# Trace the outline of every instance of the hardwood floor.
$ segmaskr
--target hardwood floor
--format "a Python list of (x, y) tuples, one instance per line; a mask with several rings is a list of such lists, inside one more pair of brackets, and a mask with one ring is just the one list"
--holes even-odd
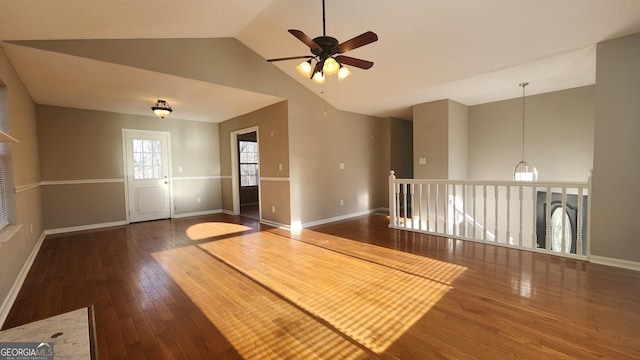
[(539, 254), (388, 229), (386, 216), (372, 215), (304, 230), (297, 234), (259, 224), (251, 219), (221, 215), (147, 222), (115, 228), (47, 237), (3, 327), (7, 328), (94, 304), (99, 354), (102, 359), (310, 359), (356, 359), (515, 358), (640, 359), (640, 273)]

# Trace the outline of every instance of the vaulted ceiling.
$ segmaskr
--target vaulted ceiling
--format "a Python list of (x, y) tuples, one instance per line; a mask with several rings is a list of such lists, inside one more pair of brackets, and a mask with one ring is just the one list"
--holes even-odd
[[(412, 105), (445, 98), (472, 105), (521, 96), (520, 83), (528, 80), (527, 95), (595, 84), (595, 45), (601, 41), (640, 32), (640, 0), (416, 0), (394, 1), (372, 0), (326, 0), (326, 32), (342, 42), (369, 30), (378, 34), (379, 41), (351, 51), (348, 55), (373, 61), (375, 65), (369, 70), (352, 69), (352, 76), (341, 82), (326, 83), (326, 99), (338, 109), (381, 117), (412, 118)], [(280, 100), (272, 96), (156, 72), (25, 47), (5, 42), (17, 40), (209, 38), (236, 38), (265, 59), (309, 54), (309, 49), (286, 30), (299, 29), (311, 37), (322, 35), (322, 0), (220, 0), (150, 1), (56, 0), (24, 1), (0, 0), (0, 44), (22, 79), (35, 102), (42, 104), (147, 115), (154, 99), (164, 97), (173, 104), (178, 118), (217, 122), (252, 111)], [(318, 95), (323, 88), (295, 72), (296, 60), (271, 63)]]

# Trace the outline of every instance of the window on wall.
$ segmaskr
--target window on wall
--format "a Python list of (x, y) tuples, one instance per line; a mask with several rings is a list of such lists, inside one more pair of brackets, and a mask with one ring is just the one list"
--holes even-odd
[(241, 187), (257, 186), (259, 178), (258, 171), (258, 149), (256, 141), (252, 141), (238, 140), (239, 151), (240, 183)]
[[(8, 204), (7, 197), (7, 183), (6, 179), (8, 172), (5, 166), (8, 166), (9, 162), (8, 156), (10, 155), (10, 145), (6, 143), (0, 143), (0, 230), (9, 224)], [(9, 133), (9, 124), (7, 104), (7, 97), (6, 88), (0, 85), (0, 130)]]

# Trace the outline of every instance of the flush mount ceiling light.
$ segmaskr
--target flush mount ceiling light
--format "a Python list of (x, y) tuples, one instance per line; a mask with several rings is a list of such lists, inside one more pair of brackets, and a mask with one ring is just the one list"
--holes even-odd
[[(300, 30), (291, 29), (287, 31), (308, 46), (313, 55), (286, 57), (282, 58), (268, 59), (267, 61), (271, 62), (296, 59), (307, 59), (296, 67), (297, 71), (302, 75), (318, 83), (324, 83), (326, 76), (337, 74), (338, 79), (341, 80), (352, 74), (344, 65), (348, 65), (363, 69), (368, 69), (373, 66), (373, 62), (342, 55), (338, 55), (368, 44), (377, 41), (378, 37), (375, 33), (368, 31), (356, 37), (341, 43), (334, 37), (326, 36), (325, 15), (325, 6), (322, 0), (323, 22), (323, 35), (312, 39)], [(315, 61), (315, 66), (311, 66), (313, 61)]]
[(151, 108), (155, 115), (161, 118), (163, 118), (170, 115), (172, 111), (172, 109), (170, 105), (164, 100), (157, 100), (156, 104), (153, 106)]
[(537, 170), (533, 164), (525, 160), (525, 87), (530, 83), (525, 82), (518, 85), (522, 87), (523, 96), (522, 94), (522, 145), (521, 160), (516, 166), (514, 170), (513, 177), (513, 181), (537, 181), (538, 177), (538, 173)]

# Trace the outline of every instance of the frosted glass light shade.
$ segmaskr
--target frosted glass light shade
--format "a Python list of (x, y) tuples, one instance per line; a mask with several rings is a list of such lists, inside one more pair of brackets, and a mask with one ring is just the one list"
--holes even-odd
[(329, 58), (325, 60), (323, 67), (323, 72), (324, 74), (329, 76), (338, 73), (339, 69), (340, 69), (340, 65), (333, 57), (329, 57)]
[(338, 72), (338, 80), (342, 80), (347, 77), (351, 74), (350, 70), (343, 66), (341, 66)]
[(538, 177), (538, 172), (534, 165), (522, 159), (516, 166), (514, 170), (513, 177), (513, 181), (537, 181)]
[(314, 82), (321, 84), (325, 82), (325, 78), (323, 73), (321, 71), (317, 71), (312, 78)]
[(311, 73), (311, 62), (310, 60), (308, 61), (304, 61), (297, 66), (296, 69), (297, 70), (299, 74), (308, 78), (310, 77)]

